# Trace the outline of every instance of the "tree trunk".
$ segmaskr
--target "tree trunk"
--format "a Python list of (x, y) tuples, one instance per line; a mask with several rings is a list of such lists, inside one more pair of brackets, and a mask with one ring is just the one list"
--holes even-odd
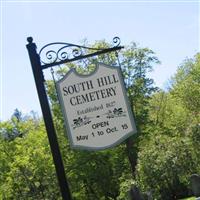
[(137, 155), (136, 150), (134, 146), (133, 139), (133, 137), (129, 137), (126, 141), (126, 150), (129, 161), (131, 166), (132, 173), (134, 176), (135, 172), (135, 171), (137, 163)]

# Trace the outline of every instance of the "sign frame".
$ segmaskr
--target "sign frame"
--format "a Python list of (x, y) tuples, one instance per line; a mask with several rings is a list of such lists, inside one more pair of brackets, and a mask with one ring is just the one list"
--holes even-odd
[[(56, 88), (60, 105), (64, 119), (64, 123), (66, 128), (65, 131), (70, 143), (71, 148), (74, 149), (78, 149), (91, 151), (95, 151), (107, 149), (115, 146), (120, 144), (121, 143), (129, 137), (137, 132), (135, 122), (134, 120), (132, 111), (129, 100), (127, 96), (127, 92), (125, 87), (124, 80), (120, 67), (116, 66), (114, 67), (97, 61), (95, 69), (90, 73), (88, 74), (79, 74), (75, 68), (71, 68), (61, 79), (56, 82)], [(101, 147), (89, 147), (81, 145), (77, 145), (73, 143), (72, 133), (70, 129), (70, 124), (68, 120), (67, 112), (67, 108), (65, 107), (61, 92), (59, 85), (59, 84), (67, 79), (70, 75), (70, 74), (75, 73), (73, 74), (80, 78), (90, 77), (94, 75), (98, 72), (100, 65), (110, 69), (115, 69), (117, 72), (122, 90), (125, 102), (132, 128), (132, 131), (131, 131), (127, 133), (122, 137), (115, 142), (109, 145)]]

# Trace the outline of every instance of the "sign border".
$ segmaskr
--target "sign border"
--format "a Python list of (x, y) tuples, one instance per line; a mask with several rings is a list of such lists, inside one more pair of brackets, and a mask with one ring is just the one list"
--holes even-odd
[(67, 134), (66, 135), (68, 136), (71, 148), (76, 149), (92, 151), (96, 150), (95, 151), (107, 149), (118, 145), (119, 144), (129, 137), (137, 132), (133, 115), (130, 105), (129, 100), (126, 94), (127, 94), (124, 83), (124, 81), (122, 73), (120, 67), (116, 66), (116, 69), (119, 76), (120, 82), (122, 89), (123, 94), (127, 108), (129, 117), (133, 130), (118, 140), (114, 143), (113, 144), (101, 147), (88, 147), (81, 145), (74, 145), (71, 134), (70, 127), (66, 113), (66, 109), (64, 105), (64, 102), (62, 97), (61, 92), (59, 85), (59, 83), (64, 81), (71, 73), (73, 73), (77, 76), (82, 78), (89, 77), (98, 72), (99, 68), (100, 65), (104, 65), (103, 66), (111, 69), (115, 69), (115, 67), (99, 62), (97, 62), (96, 65), (95, 69), (89, 74), (81, 74), (77, 72), (75, 68), (71, 68), (61, 79), (56, 82), (56, 88), (58, 96), (58, 99), (61, 105), (62, 115), (63, 113), (65, 128), (66, 126), (65, 133), (67, 130)]

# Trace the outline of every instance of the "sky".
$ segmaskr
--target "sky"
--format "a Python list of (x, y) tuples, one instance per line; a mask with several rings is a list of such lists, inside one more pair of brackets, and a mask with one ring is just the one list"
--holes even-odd
[(24, 115), (34, 110), (41, 116), (41, 111), (30, 63), (26, 47), (27, 42), (25, 38), (32, 36), (39, 50), (45, 45), (52, 42), (65, 42), (79, 44), (86, 37), (90, 44), (95, 41), (104, 39), (108, 42), (112, 42), (113, 37), (118, 36), (121, 40), (121, 45), (129, 45), (133, 41), (137, 43), (139, 47), (147, 47), (153, 50), (161, 62), (161, 64), (155, 66), (154, 72), (149, 75), (155, 80), (156, 86), (165, 89), (167, 83), (170, 78), (176, 71), (178, 66), (187, 58), (192, 58), (196, 53), (200, 51), (199, 43), (199, 24), (200, 20), (199, 11), (199, 1), (114, 1), (39, 1), (17, 1), (1, 0), (1, 4), (0, 14), (1, 18), (0, 57), (0, 96), (0, 120), (4, 121), (9, 119), (17, 107)]

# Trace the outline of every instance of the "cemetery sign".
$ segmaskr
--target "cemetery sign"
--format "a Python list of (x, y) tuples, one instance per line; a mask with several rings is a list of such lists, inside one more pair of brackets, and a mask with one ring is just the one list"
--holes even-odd
[(108, 148), (118, 144), (134, 133), (136, 132), (135, 124), (133, 118), (130, 106), (129, 105), (123, 80), (120, 69), (117, 67), (113, 67), (100, 63), (99, 63), (91, 74), (85, 75), (78, 74), (75, 69), (71, 69), (63, 78), (56, 83), (58, 94), (65, 120), (68, 135), (72, 147), (84, 149), (97, 150)]

